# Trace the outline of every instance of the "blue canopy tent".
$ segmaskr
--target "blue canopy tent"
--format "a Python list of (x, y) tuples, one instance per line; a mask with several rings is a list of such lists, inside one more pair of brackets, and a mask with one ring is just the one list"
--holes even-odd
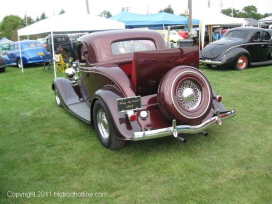
[[(137, 14), (123, 11), (116, 15), (111, 17), (110, 19), (125, 23), (125, 27), (129, 29), (130, 28), (141, 28), (146, 27), (150, 29), (157, 29), (162, 30), (165, 26), (188, 25), (188, 18), (183, 16), (180, 16), (163, 12), (162, 12), (155, 14), (151, 14), (149, 15)], [(192, 22), (193, 25), (197, 25), (199, 24), (199, 20), (193, 19)]]

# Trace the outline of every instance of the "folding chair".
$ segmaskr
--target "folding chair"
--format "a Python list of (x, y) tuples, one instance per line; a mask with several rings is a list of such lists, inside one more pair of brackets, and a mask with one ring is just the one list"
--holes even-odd
[(64, 74), (66, 67), (67, 69), (67, 66), (63, 59), (61, 54), (55, 54), (55, 59), (56, 71), (59, 72), (63, 72)]
[(50, 70), (50, 68), (52, 64), (52, 58), (49, 56), (47, 56), (46, 59), (43, 64), (44, 66), (43, 67), (43, 71), (47, 70), (45, 69)]

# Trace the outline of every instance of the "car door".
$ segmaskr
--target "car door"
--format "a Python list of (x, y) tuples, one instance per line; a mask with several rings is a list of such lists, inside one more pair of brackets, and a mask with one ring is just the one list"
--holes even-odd
[(267, 31), (262, 31), (261, 33), (261, 37), (260, 41), (261, 43), (259, 45), (259, 55), (260, 61), (264, 61), (269, 59), (271, 54), (270, 53), (271, 36), (270, 35)]
[(259, 31), (255, 33), (254, 32), (251, 38), (251, 40), (248, 44), (247, 46), (246, 44), (246, 48), (250, 54), (251, 62), (255, 62), (260, 61), (260, 56), (259, 49), (261, 41), (260, 40), (261, 36), (261, 32)]

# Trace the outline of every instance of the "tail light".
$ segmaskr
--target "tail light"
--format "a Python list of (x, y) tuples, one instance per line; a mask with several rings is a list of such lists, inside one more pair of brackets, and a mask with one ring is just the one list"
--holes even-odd
[(221, 102), (222, 101), (222, 97), (223, 96), (220, 95), (216, 96), (216, 100), (217, 102)]

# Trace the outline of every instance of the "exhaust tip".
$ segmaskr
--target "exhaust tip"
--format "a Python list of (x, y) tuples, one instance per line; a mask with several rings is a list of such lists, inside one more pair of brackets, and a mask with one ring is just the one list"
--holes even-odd
[(202, 131), (204, 132), (197, 133), (203, 136), (208, 136), (208, 132)]
[(188, 142), (187, 141), (187, 140), (188, 139), (178, 136), (175, 138), (184, 143)]

